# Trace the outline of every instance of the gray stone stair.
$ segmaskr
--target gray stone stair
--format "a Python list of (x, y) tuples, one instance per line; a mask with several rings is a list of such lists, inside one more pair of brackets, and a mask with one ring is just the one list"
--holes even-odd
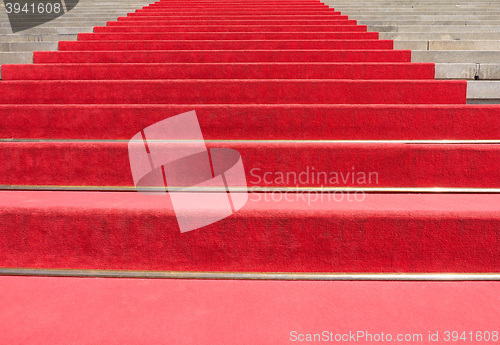
[(58, 41), (76, 41), (78, 33), (88, 33), (93, 31), (93, 27), (106, 25), (106, 22), (115, 20), (121, 16), (126, 16), (128, 12), (133, 12), (137, 9), (150, 4), (154, 0), (136, 0), (132, 1), (128, 0), (124, 1), (116, 0), (103, 2), (91, 0), (80, 0), (77, 6), (66, 14), (52, 21), (24, 31), (13, 33), (10, 27), (3, 2), (0, 3), (0, 79), (1, 77), (1, 64), (33, 63), (33, 51), (49, 51), (58, 49)]
[(324, 3), (364, 25), (368, 25), (368, 31), (377, 31), (381, 39), (394, 39), (394, 49), (412, 49), (412, 62), (436, 62), (436, 79), (469, 79), (468, 97), (472, 103), (497, 103), (500, 99), (500, 1), (461, 0), (455, 1), (381, 0), (325, 0)]

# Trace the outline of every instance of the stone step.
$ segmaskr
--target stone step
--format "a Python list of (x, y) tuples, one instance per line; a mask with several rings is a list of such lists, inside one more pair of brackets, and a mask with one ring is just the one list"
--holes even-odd
[(394, 4), (401, 4), (409, 6), (424, 5), (424, 4), (428, 5), (459, 6), (465, 6), (477, 4), (482, 4), (486, 5), (491, 4), (495, 4), (497, 1), (459, 1), (461, 0), (453, 1), (425, 1), (407, 0), (409, 1), (401, 0), (366, 0), (362, 1), (350, 0), (344, 0), (340, 1), (335, 1), (335, 3), (342, 4), (365, 4), (370, 3), (387, 4), (385, 5)]
[[(55, 19), (57, 20), (66, 16), (76, 16), (79, 14), (90, 14), (111, 15), (115, 15), (125, 13), (129, 13), (134, 12), (142, 7), (142, 4), (135, 4), (137, 5), (125, 6), (116, 5), (108, 8), (95, 5), (81, 8), (79, 7), (73, 9), (67, 12), (63, 15)], [(8, 18), (5, 8), (0, 7), (0, 18)]]
[(52, 20), (54, 22), (58, 22), (71, 19), (88, 20), (95, 20), (97, 16), (97, 18), (115, 18), (119, 16), (124, 16), (131, 11), (123, 8), (122, 10), (115, 12), (111, 13), (103, 12), (91, 12), (85, 11), (75, 12), (71, 11), (63, 15)]
[[(77, 7), (63, 15), (74, 15), (78, 13), (101, 13), (105, 14), (106, 13), (110, 14), (117, 13), (122, 13), (127, 11), (131, 12), (135, 12), (142, 5), (137, 5), (123, 6), (103, 7), (99, 6), (98, 7), (94, 5), (86, 7)], [(1, 17), (7, 17), (5, 10), (2, 10)]]
[[(66, 13), (62, 16), (55, 19), (55, 20), (59, 20), (61, 18), (69, 16), (75, 17), (79, 15), (89, 14), (90, 15), (120, 15), (137, 11), (135, 10), (141, 6), (137, 5), (135, 6), (112, 8), (107, 9), (105, 8), (86, 8), (74, 9)], [(1, 12), (0, 17), (1, 19), (8, 18), (7, 13), (6, 15), (5, 9), (0, 8)]]
[[(61, 23), (73, 21), (85, 22), (90, 21), (117, 20), (116, 18), (127, 15), (131, 11), (123, 10), (115, 13), (95, 12), (97, 13), (82, 12), (76, 13), (70, 12), (59, 17), (54, 19), (46, 23)], [(0, 18), (1, 22), (0, 25), (10, 25), (7, 17), (3, 17), (5, 18)], [(29, 20), (30, 22), (35, 20)]]
[(466, 2), (456, 1), (408, 1), (400, 0), (402, 1), (383, 0), (379, 1), (375, 0), (367, 1), (338, 1), (328, 0), (324, 3), (333, 3), (338, 6), (342, 6), (346, 5), (357, 6), (369, 5), (372, 4), (382, 6), (396, 6), (419, 7), (429, 6), (452, 7), (458, 7), (485, 6), (493, 6), (498, 4), (497, 1), (470, 1)]
[(33, 53), (31, 52), (0, 52), (0, 65), (3, 64), (18, 64), (33, 63)]
[[(477, 20), (494, 21), (500, 19), (500, 15), (483, 14), (485, 15), (402, 15), (395, 13), (380, 13), (379, 15), (375, 15), (370, 12), (370, 15), (360, 15), (356, 14), (356, 17), (352, 19), (369, 21), (374, 20), (397, 21), (401, 21), (405, 20), (410, 21), (466, 21)], [(344, 14), (350, 14), (342, 12)]]
[(388, 10), (378, 8), (370, 9), (369, 12), (365, 9), (338, 9), (344, 14), (357, 14), (366, 15), (368, 12), (371, 15), (382, 15), (386, 14), (391, 15), (465, 15), (497, 15), (500, 13), (500, 9), (493, 10), (483, 9), (479, 9), (471, 10), (467, 9), (461, 10), (443, 10), (435, 11), (431, 10), (411, 9), (395, 8)]
[(415, 4), (401, 3), (394, 3), (392, 2), (388, 3), (364, 2), (350, 3), (352, 4), (344, 3), (339, 3), (336, 1), (328, 0), (323, 3), (325, 3), (336, 9), (348, 8), (352, 8), (361, 9), (364, 7), (368, 9), (377, 8), (384, 8), (389, 9), (398, 8), (407, 9), (430, 10), (440, 9), (445, 10), (453, 10), (480, 9), (484, 9), (489, 7), (496, 8), (499, 6), (498, 3), (487, 4), (481, 3), (476, 3), (468, 5), (453, 5), (445, 4), (440, 2), (430, 3), (419, 3)]
[(368, 31), (389, 32), (430, 32), (434, 33), (438, 32), (442, 33), (447, 32), (478, 32), (482, 33), (495, 32), (500, 32), (500, 25), (433, 25), (368, 25)]
[(18, 34), (4, 34), (0, 36), (0, 42), (42, 42), (63, 41), (73, 41), (77, 40), (77, 34), (22, 34), (16, 33)]
[(473, 32), (451, 32), (447, 33), (433, 32), (383, 32), (379, 34), (380, 39), (387, 39), (407, 41), (413, 40), (417, 41), (424, 40), (446, 40), (450, 41), (455, 40), (455, 41), (466, 40), (500, 40), (500, 32), (487, 33)]
[(479, 77), (478, 75), (479, 71), (479, 64), (473, 63), (435, 63), (435, 77), (438, 79), (462, 79), (473, 80)]
[[(46, 27), (62, 27), (60, 28), (67, 27), (73, 27), (77, 26), (86, 27), (90, 27), (106, 25), (107, 20), (101, 20), (91, 21), (79, 20), (77, 21), (68, 21), (57, 23), (50, 23), (53, 24), (49, 26), (47, 25), (51, 22), (44, 24), (46, 25), (36, 26), (41, 28)], [(10, 25), (5, 23), (1, 23), (3, 24), (0, 24), (0, 29), (10, 29)], [(22, 34), (25, 32), (23, 31), (20, 32), (16, 34)]]
[(392, 0), (387, 0), (379, 1), (375, 0), (369, 1), (342, 1), (326, 0), (333, 3), (340, 5), (344, 5), (359, 6), (372, 4), (376, 4), (386, 6), (431, 6), (454, 7), (480, 6), (494, 5), (498, 3), (495, 1), (470, 1), (466, 2), (456, 1), (410, 1), (400, 0), (396, 1)]
[[(358, 20), (358, 24), (363, 25), (375, 26), (379, 26), (383, 25), (385, 26), (406, 25), (418, 25), (427, 26), (442, 25), (473, 26), (495, 26), (500, 25), (500, 19), (496, 20), (438, 20), (432, 21), (428, 20), (424, 21), (422, 20), (393, 20), (389, 19), (379, 20)], [(358, 19), (353, 17), (351, 19)]]
[(412, 62), (430, 62), (453, 63), (496, 63), (500, 62), (500, 51), (462, 51), (458, 50), (438, 51), (414, 50), (412, 52)]
[(500, 8), (498, 5), (494, 6), (479, 6), (466, 8), (448, 7), (441, 7), (429, 6), (419, 7), (397, 6), (370, 5), (346, 6), (339, 6), (334, 3), (329, 5), (334, 9), (341, 12), (356, 11), (362, 13), (371, 13), (371, 11), (379, 12), (384, 11), (389, 13), (393, 11), (404, 11), (429, 13), (436, 12), (461, 12), (466, 13), (475, 11), (485, 13), (483, 12), (488, 12), (488, 8), (491, 8), (492, 11), (498, 11)]
[[(37, 27), (26, 30), (21, 33), (17, 33), (18, 35), (27, 34), (72, 34), (85, 33), (89, 33), (93, 32), (93, 27), (56, 27)], [(12, 30), (9, 28), (0, 28), (0, 34), (12, 34)]]
[(442, 40), (431, 40), (427, 41), (421, 40), (398, 40), (394, 42), (394, 49), (429, 50), (488, 50), (486, 51), (500, 50), (500, 41), (494, 40), (473, 40), (466, 41)]
[(467, 92), (468, 103), (473, 104), (500, 104), (500, 81), (468, 81), (468, 85)]
[[(118, 1), (103, 3), (96, 1), (80, 1), (75, 8), (70, 11), (76, 11), (87, 8), (94, 9), (94, 10), (101, 9), (106, 9), (115, 10), (118, 8), (124, 8), (133, 7), (134, 9), (149, 5), (148, 1), (122, 1), (124, 2)], [(5, 8), (3, 1), (0, 5), (0, 8)], [(1, 12), (4, 13), (6, 12)]]
[(484, 80), (500, 80), (500, 62), (496, 63), (435, 63), (435, 77), (438, 79), (453, 79)]
[(330, 1), (323, 2), (336, 9), (361, 9), (366, 8), (367, 10), (376, 9), (380, 10), (382, 8), (390, 10), (395, 9), (422, 10), (422, 11), (429, 10), (429, 11), (438, 10), (456, 11), (472, 9), (477, 11), (477, 9), (482, 10), (489, 8), (499, 8), (499, 3), (487, 4), (482, 4), (478, 3), (471, 5), (464, 6), (462, 5), (446, 5), (442, 3), (421, 3), (417, 4), (399, 3), (378, 3), (368, 2), (351, 4), (339, 3), (335, 1)]
[[(0, 43), (0, 52), (29, 52), (38, 51), (57, 50), (58, 46), (57, 40), (52, 42), (11, 42), (7, 43), (7, 42)], [(5, 62), (0, 61), (1, 64)]]

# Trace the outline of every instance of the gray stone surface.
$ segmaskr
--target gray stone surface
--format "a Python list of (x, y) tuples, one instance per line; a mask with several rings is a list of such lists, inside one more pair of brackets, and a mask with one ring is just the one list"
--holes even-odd
[(77, 34), (27, 34), (23, 35), (9, 34), (0, 35), (0, 42), (40, 42), (63, 41), (75, 41), (77, 38)]
[(394, 49), (403, 50), (427, 50), (428, 48), (428, 41), (418, 40), (410, 40), (406, 41), (394, 41)]
[[(105, 25), (108, 20), (88, 21), (79, 19), (79, 20), (66, 21), (62, 22), (52, 23), (51, 27), (65, 28), (66, 27), (88, 27), (101, 26)], [(10, 29), (10, 25), (2, 25), (1, 27), (0, 25), (0, 30), (4, 30), (4, 31), (12, 33), (12, 30)], [(47, 22), (47, 24), (46, 24), (42, 26), (38, 26), (27, 30), (32, 30), (38, 28), (42, 28), (49, 27)]]
[(385, 19), (389, 21), (406, 21), (404, 20), (413, 21), (425, 22), (444, 21), (468, 21), (472, 20), (481, 21), (496, 21), (500, 19), (500, 15), (492, 15), (488, 13), (483, 15), (471, 15), (467, 13), (454, 15), (425, 15), (421, 14), (417, 15), (405, 14), (406, 15), (396, 14), (391, 14), (383, 13), (375, 15), (371, 12), (367, 12), (371, 14), (369, 15), (356, 14), (356, 19), (365, 21), (374, 20), (383, 20)]
[(421, 40), (396, 40), (394, 43), (394, 48), (397, 49), (426, 50), (470, 50), (474, 51), (483, 50), (500, 50), (500, 41), (494, 40), (475, 41), (471, 40), (448, 40), (450, 41), (442, 40), (431, 40), (427, 41)]
[(483, 80), (500, 80), (500, 61), (497, 63), (488, 63), (480, 64), (478, 74), (478, 79)]
[(500, 79), (500, 1), (462, 0), (452, 1), (408, 0), (325, 0), (325, 3), (353, 19), (368, 26), (368, 31), (377, 31), (381, 39), (394, 39), (394, 49), (412, 49), (412, 62), (436, 62), (436, 78), (442, 79), (495, 80)]
[(499, 33), (500, 31), (500, 25), (426, 25), (372, 25), (368, 26), (368, 31), (389, 32), (420, 32), (433, 33), (440, 32), (444, 33), (453, 32), (458, 32), (462, 33), (473, 32), (486, 33), (490, 32)]
[(431, 62), (454, 63), (496, 63), (500, 62), (500, 51), (472, 51), (450, 50), (448, 51), (444, 50), (438, 51), (412, 50), (412, 62)]
[(491, 20), (487, 21), (475, 20), (429, 20), (425, 21), (413, 20), (391, 20), (389, 17), (384, 19), (376, 20), (358, 20), (358, 24), (361, 25), (375, 26), (388, 25), (392, 26), (397, 25), (427, 26), (434, 25), (459, 26), (472, 26), (483, 25), (496, 26), (500, 25), (500, 20)]
[(77, 33), (86, 33), (93, 32), (93, 27), (106, 25), (106, 21), (112, 21), (151, 3), (150, 0), (121, 1), (119, 0), (108, 1), (80, 0), (79, 4), (72, 10), (66, 14), (54, 20), (36, 27), (16, 33), (12, 32), (4, 7), (3, 1), (0, 4), (0, 70), (2, 64), (33, 63), (32, 51), (44, 51), (57, 50), (58, 46), (58, 42), (63, 40), (68, 41), (77, 40)]
[(33, 51), (58, 50), (58, 41), (53, 42), (20, 42), (0, 43), (0, 52), (20, 52)]
[(435, 68), (435, 72), (436, 78), (441, 79), (463, 79), (474, 80), (478, 76), (479, 72), (479, 64), (473, 63), (436, 63)]
[(499, 15), (500, 9), (494, 9), (490, 10), (478, 9), (474, 10), (468, 9), (459, 10), (455, 9), (447, 10), (428, 10), (412, 8), (404, 9), (406, 8), (392, 8), (389, 13), (387, 9), (373, 8), (341, 8), (337, 8), (337, 10), (341, 10), (347, 14), (356, 14), (356, 16), (393, 16), (418, 16), (434, 16), (438, 15), (443, 16), (459, 15), (463, 16), (474, 15), (472, 16)]
[(31, 63), (33, 62), (33, 54), (30, 52), (0, 52), (0, 61), (3, 61), (3, 63), (8, 64)]
[[(23, 34), (19, 33), (13, 35), (36, 34), (72, 34), (85, 33), (89, 33), (93, 32), (93, 27), (58, 27), (50, 26), (44, 27), (41, 26), (33, 28), (23, 31)], [(12, 34), (12, 30), (5, 28), (0, 28), (0, 35), (6, 34)]]
[(412, 41), (410, 40), (421, 41), (435, 40), (446, 41), (472, 41), (476, 40), (479, 41), (483, 40), (490, 41), (496, 41), (500, 40), (500, 33), (461, 32), (449, 32), (443, 33), (437, 32), (433, 33), (425, 32), (383, 32), (379, 34), (379, 39), (392, 39), (398, 41)]
[(469, 102), (480, 103), (497, 103), (500, 99), (500, 81), (469, 81), (467, 89), (467, 97)]
[(380, 39), (394, 39), (394, 49), (412, 49), (412, 62), (436, 62), (436, 79), (469, 79), (468, 96), (470, 103), (500, 103), (500, 1), (462, 0), (451, 1), (411, 0), (326, 0), (325, 3), (353, 19), (368, 26), (368, 31), (379, 32)]

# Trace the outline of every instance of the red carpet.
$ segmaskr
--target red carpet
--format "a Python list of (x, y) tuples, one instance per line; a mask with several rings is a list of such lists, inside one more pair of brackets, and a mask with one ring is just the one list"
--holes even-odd
[[(152, 15), (142, 16), (118, 17), (117, 21), (111, 21), (107, 22), (107, 26), (157, 26), (180, 25), (185, 25), (191, 23), (210, 25), (216, 23), (242, 25), (247, 24), (258, 24), (262, 25), (283, 24), (291, 24), (300, 25), (309, 24), (318, 25), (322, 24), (341, 25), (356, 25), (357, 20), (348, 20), (348, 16), (336, 15), (295, 15), (287, 16), (281, 21), (282, 15), (261, 15), (256, 19), (250, 15), (242, 15), (226, 14), (186, 16), (180, 15), (172, 16), (168, 12), (160, 13), (156, 10), (150, 14)], [(168, 21), (163, 20), (168, 18)]]
[[(394, 50), (392, 41), (379, 40), (377, 34), (318, 1), (160, 1), (79, 36), (77, 42), (60, 42), (59, 52), (35, 52), (33, 65), (2, 65), (0, 147), (0, 186), (24, 191), (0, 191), (0, 267), (17, 267), (150, 270), (350, 272), (498, 272), (499, 263), (500, 194), (492, 192), (500, 186), (499, 158), (500, 106), (466, 106), (466, 81), (434, 81), (434, 64), (411, 64), (411, 52)], [(169, 200), (131, 192), (133, 184), (127, 153), (127, 141), (142, 129), (162, 119), (195, 109), (208, 147), (229, 147), (240, 151), (250, 187), (296, 187), (296, 181), (279, 181), (275, 172), (376, 173), (370, 181), (340, 177), (337, 183), (315, 180), (299, 181), (300, 187), (334, 187), (421, 188), (435, 192), (446, 187), (472, 192), (471, 188), (488, 188), (490, 194), (386, 193), (362, 195), (363, 201), (313, 201), (318, 193), (251, 194), (249, 203), (234, 215), (212, 225), (181, 235)], [(34, 189), (68, 189), (72, 191), (26, 191)], [(284, 196), (299, 198), (296, 202), (283, 201)], [(118, 186), (129, 192), (109, 192)], [(439, 140), (435, 142), (417, 142), (413, 140)], [(466, 140), (458, 143), (445, 140)]]
[(245, 207), (230, 217), (201, 229), (181, 234), (168, 197), (145, 195), (134, 192), (37, 192), (3, 191), (0, 198), (0, 224), (9, 224), (0, 240), (0, 262), (8, 267), (198, 271), (329, 272), (496, 272), (500, 264), (499, 227), (500, 195), (462, 195), (368, 194), (364, 196), (352, 193), (343, 195), (339, 194), (269, 193), (265, 194), (251, 193)]
[[(205, 139), (262, 140), (437, 140), (447, 139), (480, 140), (496, 140), (500, 131), (499, 112), (498, 106), (492, 105), (479, 106), (463, 105), (216, 105), (196, 105), (196, 109)], [(105, 139), (118, 139), (127, 140), (142, 129), (165, 118), (193, 110), (193, 105), (40, 105), (0, 105), (2, 116), (2, 126), (0, 126), (0, 137), (11, 138)], [(285, 132), (282, 128), (290, 130)]]
[[(78, 41), (85, 41), (106, 40), (110, 41), (117, 40), (184, 40), (193, 40), (198, 39), (207, 40), (247, 40), (251, 39), (256, 40), (293, 39), (332, 39), (336, 40), (343, 39), (377, 39), (379, 36), (377, 32), (219, 32), (197, 33), (188, 33), (184, 32), (178, 33), (170, 33), (166, 32), (156, 33), (154, 32), (140, 33), (121, 32), (123, 33), (82, 33), (78, 34)], [(125, 23), (115, 22), (110, 22), (108, 24), (118, 24), (125, 25)]]
[[(243, 62), (339, 62), (347, 61), (352, 62), (411, 62), (411, 51), (379, 50), (368, 51), (360, 50), (281, 50), (275, 51), (269, 50), (210, 50), (193, 51), (187, 50), (165, 51), (84, 51), (74, 52), (70, 51), (50, 52), (34, 52), (34, 63), (142, 63), (163, 63), (182, 62), (186, 63)], [(151, 30), (159, 31), (156, 27)]]
[[(428, 187), (497, 188), (500, 180), (500, 172), (497, 166), (499, 155), (497, 145), (462, 145), (385, 143), (290, 142), (269, 142), (214, 141), (206, 143), (209, 148), (232, 148), (238, 150), (244, 159), (248, 187), (359, 187), (363, 188), (390, 187)], [(28, 142), (4, 143), (0, 155), (0, 185), (21, 185), (134, 186), (130, 170), (127, 142)], [(286, 174), (294, 174), (286, 179)]]
[(404, 104), (465, 104), (466, 81), (403, 80), (343, 80), (291, 79), (287, 80), (281, 79), (264, 80), (260, 79), (223, 80), (215, 79), (199, 79), (195, 80), (171, 80), (103, 81), (7, 81), (0, 83), (0, 102), (15, 104), (142, 104), (271, 104)]
[(323, 49), (327, 50), (336, 49), (348, 50), (377, 49), (383, 50), (392, 49), (393, 45), (393, 41), (369, 40), (358, 40), (273, 40), (260, 40), (248, 41), (244, 40), (208, 41), (195, 40), (189, 41), (127, 41), (107, 42), (103, 41), (65, 42), (59, 42), (59, 51), (84, 51), (93, 50), (97, 51), (138, 50), (184, 50), (188, 49), (199, 50), (221, 50), (225, 49), (238, 50), (238, 49), (245, 50), (257, 49), (262, 50), (312, 49), (319, 50)]
[[(473, 330), (473, 337), (496, 330), (500, 316), (497, 305), (500, 284), (493, 282), (400, 282), (396, 283), (378, 282), (302, 282), (169, 280), (2, 277), (0, 281), (0, 342), (4, 344), (51, 344), (55, 345), (78, 344), (253, 344), (291, 344), (292, 335), (324, 332), (342, 335), (359, 331), (375, 336), (384, 333), (392, 336), (422, 334), (424, 344), (430, 333), (439, 333), (440, 344), (444, 343), (444, 332), (452, 330)], [(359, 337), (358, 343), (367, 344), (370, 339)]]
[[(147, 26), (129, 25), (131, 26), (115, 26), (95, 27), (93, 32), (238, 32), (242, 31), (251, 32), (289, 32), (289, 26), (275, 24), (277, 25), (203, 25), (195, 26), (191, 25)], [(354, 25), (354, 23), (347, 23), (340, 25), (294, 25), (292, 30), (299, 32), (367, 32), (367, 25)], [(275, 13), (279, 15), (284, 13)]]
[(433, 79), (435, 73), (434, 64), (426, 63), (415, 64), (399, 63), (283, 63), (172, 63), (156, 64), (152, 63), (132, 64), (45, 64), (23, 65), (8, 65), (2, 68), (2, 80), (104, 80), (161, 79), (276, 79), (284, 78), (291, 79), (414, 79)]

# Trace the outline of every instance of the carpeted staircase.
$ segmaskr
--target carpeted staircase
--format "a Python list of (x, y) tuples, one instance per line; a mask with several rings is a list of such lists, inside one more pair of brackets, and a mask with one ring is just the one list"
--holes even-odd
[[(379, 40), (377, 34), (318, 1), (188, 1), (159, 1), (88, 33), (79, 34), (77, 42), (60, 42), (58, 52), (35, 52), (33, 65), (3, 65), (0, 87), (0, 156), (2, 163), (0, 167), (0, 266), (5, 268), (186, 271), (331, 272), (498, 272), (500, 261), (500, 106), (466, 105), (466, 80), (434, 80), (434, 63), (411, 63), (411, 52), (394, 50), (391, 40)], [(181, 234), (168, 198), (135, 193), (128, 158), (127, 143), (136, 133), (160, 120), (195, 109), (208, 147), (237, 149), (241, 154), (251, 194), (245, 207), (230, 217), (200, 229)], [(279, 174), (307, 174), (307, 181), (280, 180)], [(322, 179), (313, 172), (345, 176), (334, 181)], [(364, 174), (374, 179), (358, 180)]]

